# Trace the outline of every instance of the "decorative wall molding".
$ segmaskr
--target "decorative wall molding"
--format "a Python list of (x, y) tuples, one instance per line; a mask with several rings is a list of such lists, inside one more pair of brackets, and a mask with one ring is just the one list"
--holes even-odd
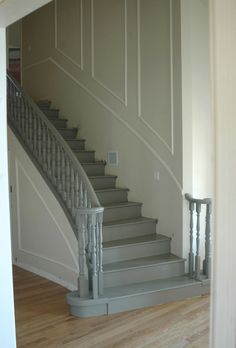
[(176, 186), (182, 195), (182, 187), (180, 183), (171, 169), (165, 161), (157, 152), (135, 129), (116, 112), (102, 100), (98, 97), (87, 87), (76, 78), (63, 67), (54, 59), (51, 57), (48, 58), (28, 66), (23, 69), (28, 70), (35, 67), (49, 62), (56, 66), (60, 70), (65, 74), (75, 83), (94, 99), (97, 102), (108, 111), (124, 126), (139, 139), (155, 158), (160, 161), (160, 162), (173, 180)]
[(55, 40), (54, 45), (56, 50), (71, 62), (82, 70), (84, 69), (84, 58), (83, 60), (84, 55), (83, 46), (84, 37), (83, 32), (83, 0), (80, 0), (80, 28), (81, 32), (80, 39), (80, 48), (81, 52), (80, 57), (80, 62), (75, 61), (75, 60), (68, 55), (68, 54), (58, 47), (58, 27), (57, 18), (58, 4), (58, 0), (55, 0), (54, 11), (55, 32)]
[(142, 0), (137, 0), (137, 63), (138, 69), (137, 73), (138, 87), (138, 117), (143, 123), (153, 134), (159, 138), (159, 139), (171, 153), (174, 156), (174, 117), (173, 94), (173, 32), (172, 23), (173, 19), (172, 6), (172, 0), (169, 0), (170, 12), (170, 86), (171, 92), (170, 90), (171, 96), (170, 100), (171, 108), (171, 144), (168, 144), (163, 138), (158, 131), (153, 128), (144, 118), (142, 114), (142, 106), (141, 99), (142, 95), (141, 80), (141, 34), (140, 36), (141, 31), (140, 27), (141, 23), (140, 2)]
[(102, 87), (114, 97), (120, 101), (120, 102), (126, 106), (128, 105), (128, 100), (127, 93), (128, 95), (127, 89), (128, 89), (127, 85), (128, 85), (127, 79), (128, 81), (127, 74), (127, 58), (128, 60), (127, 53), (127, 0), (123, 0), (124, 2), (124, 26), (125, 24), (124, 31), (125, 32), (124, 39), (124, 60), (125, 64), (124, 79), (124, 100), (120, 97), (101, 81), (97, 78), (96, 79), (95, 73), (94, 52), (94, 1), (95, 0), (91, 0), (91, 74), (93, 79)]
[[(47, 204), (29, 176), (22, 165), (16, 157), (15, 162), (16, 177), (17, 209), (17, 215), (18, 249), (20, 251), (36, 257), (40, 258), (44, 260), (58, 265), (62, 267), (78, 274), (78, 270), (79, 268), (77, 259), (66, 236), (59, 225)], [(19, 187), (20, 189), (19, 178), (19, 169), (23, 173), (29, 182), (46, 209), (51, 218), (55, 224), (62, 237), (64, 242), (68, 249), (76, 268), (69, 267), (69, 266), (59, 261), (57, 261), (44, 255), (25, 249), (22, 245), (21, 217), (20, 206), (20, 194)]]

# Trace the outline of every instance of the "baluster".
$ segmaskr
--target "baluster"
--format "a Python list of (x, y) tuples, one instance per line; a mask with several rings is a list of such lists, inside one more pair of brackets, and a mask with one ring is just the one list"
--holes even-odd
[(74, 219), (75, 215), (75, 185), (74, 170), (72, 165), (71, 170), (71, 210), (72, 216)]
[(46, 173), (47, 171), (47, 139), (46, 134), (47, 130), (46, 129), (46, 125), (42, 124), (42, 149), (43, 157), (42, 155), (43, 161), (43, 169)]
[(193, 202), (189, 202), (190, 220), (190, 244), (189, 261), (189, 273), (190, 277), (193, 277), (194, 269), (194, 260), (193, 243), (193, 218), (194, 204)]
[(97, 267), (97, 247), (96, 228), (96, 212), (93, 213), (89, 215), (89, 224), (91, 227), (91, 251), (92, 271), (92, 288), (93, 298), (97, 298), (98, 296), (98, 286)]
[(79, 207), (79, 177), (77, 172), (76, 171), (75, 178), (75, 207), (76, 213)]
[(84, 196), (83, 195), (83, 186), (82, 181), (80, 181), (79, 196), (79, 207), (83, 207)]
[(98, 280), (99, 296), (103, 295), (103, 244), (102, 246), (103, 240), (103, 235), (102, 231), (103, 223), (103, 214), (104, 208), (100, 208), (100, 212), (97, 215), (97, 222), (98, 228), (97, 232), (98, 238), (98, 255), (99, 260), (98, 265), (99, 263), (98, 274)]
[(196, 203), (197, 222), (196, 229), (196, 248), (195, 265), (195, 277), (198, 281), (200, 278), (200, 219), (201, 207), (201, 203)]
[(70, 173), (70, 164), (68, 158), (66, 161), (66, 200), (67, 206), (69, 210), (71, 209), (71, 205), (70, 192), (70, 178), (71, 180)]
[(63, 150), (62, 152), (61, 169), (61, 174), (62, 190), (62, 196), (64, 201), (66, 201), (66, 174), (65, 159), (65, 155)]
[(51, 154), (51, 138), (50, 131), (51, 130), (47, 129), (47, 174), (50, 179), (52, 176), (51, 157), (52, 157)]
[(21, 133), (22, 128), (21, 119), (22, 121), (21, 112), (20, 97), (20, 92), (16, 90), (16, 108), (18, 123), (18, 129)]
[(56, 148), (55, 139), (52, 135), (51, 143), (52, 151), (52, 181), (55, 186), (56, 184)]
[(29, 106), (29, 145), (32, 152), (33, 150), (33, 115), (32, 110)]
[(84, 199), (83, 203), (83, 205), (86, 209), (88, 206), (88, 199), (87, 190), (88, 189), (84, 188), (84, 192), (83, 197)]
[(19, 99), (20, 104), (20, 108), (21, 120), (22, 133), (24, 140), (26, 140), (25, 125), (25, 103), (24, 99)]
[(61, 150), (59, 144), (57, 144), (57, 189), (60, 194), (62, 192), (62, 188), (61, 173)]
[(38, 119), (38, 129), (37, 136), (38, 134), (37, 140), (38, 156), (39, 163), (43, 164), (42, 163), (42, 134), (41, 121), (42, 120)]
[(28, 105), (26, 101), (25, 103), (25, 139), (27, 144), (29, 145), (29, 120), (28, 109)]
[(205, 233), (205, 259), (203, 263), (203, 267), (204, 273), (205, 274), (207, 278), (211, 278), (211, 234), (210, 223), (211, 211), (212, 207), (211, 206), (211, 202), (210, 202), (206, 204), (206, 215), (205, 222), (206, 220)]
[(38, 124), (37, 120), (37, 116), (34, 112), (33, 130), (33, 148), (35, 157), (37, 158), (37, 137), (38, 139), (37, 132), (37, 125), (38, 127), (37, 122)]
[(76, 223), (78, 231), (78, 236), (79, 258), (79, 275), (78, 284), (79, 296), (82, 298), (88, 298), (89, 296), (89, 286), (88, 273), (86, 255), (86, 230), (87, 226), (85, 216), (85, 214), (83, 214), (78, 211), (77, 214)]

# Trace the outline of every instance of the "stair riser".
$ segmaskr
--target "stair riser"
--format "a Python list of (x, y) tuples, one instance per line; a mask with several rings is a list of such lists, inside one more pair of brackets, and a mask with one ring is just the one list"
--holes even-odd
[(102, 205), (106, 205), (106, 204), (122, 202), (127, 202), (128, 198), (128, 192), (124, 190), (125, 191), (114, 191), (97, 193), (97, 196), (101, 204)]
[(105, 208), (104, 213), (104, 222), (108, 222), (117, 220), (133, 218), (140, 217), (141, 215), (141, 205), (133, 206), (118, 207), (110, 208)]
[(59, 110), (43, 109), (42, 110), (47, 117), (50, 118), (56, 119), (59, 118)]
[(56, 120), (52, 119), (51, 121), (54, 126), (54, 127), (59, 128), (66, 128), (67, 126), (67, 120), (63, 120), (57, 119), (59, 120), (55, 119)]
[(75, 155), (81, 163), (88, 163), (95, 162), (95, 154), (94, 152), (90, 152), (78, 153), (76, 152), (74, 153)]
[(40, 101), (38, 102), (37, 103), (38, 107), (41, 109), (49, 109), (51, 105), (51, 101)]
[(106, 226), (103, 226), (103, 238), (104, 242), (109, 241), (119, 240), (122, 239), (135, 237), (152, 234), (156, 233), (156, 222), (149, 222), (133, 224), (122, 225), (110, 227)]
[(65, 140), (66, 139), (71, 139), (76, 138), (77, 134), (77, 129), (62, 129), (58, 130)]
[(116, 262), (127, 260), (130, 260), (139, 257), (145, 257), (170, 253), (170, 240), (167, 240), (163, 241), (153, 241), (149, 243), (138, 244), (134, 245), (129, 245), (121, 247), (116, 247), (108, 249), (104, 248), (103, 251), (103, 264), (111, 263)]
[(103, 276), (104, 283), (104, 287), (112, 287), (125, 285), (142, 282), (155, 280), (160, 279), (164, 279), (184, 275), (184, 261), (180, 261), (178, 262), (172, 262), (155, 265), (147, 267), (140, 267), (117, 271), (104, 272), (104, 278)]
[(103, 164), (82, 164), (83, 167), (88, 176), (104, 175), (105, 171), (105, 165)]
[(90, 181), (92, 185), (95, 190), (98, 189), (115, 188), (116, 182), (116, 178), (102, 177), (98, 178), (90, 178)]
[(69, 145), (72, 150), (84, 150), (85, 148), (85, 140), (67, 140), (68, 145)]

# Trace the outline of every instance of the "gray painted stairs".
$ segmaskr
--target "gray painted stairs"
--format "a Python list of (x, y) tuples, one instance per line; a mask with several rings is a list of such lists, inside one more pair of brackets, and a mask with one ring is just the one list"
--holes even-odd
[(51, 108), (50, 100), (38, 101), (38, 105), (68, 143), (86, 172), (101, 204), (104, 208), (103, 239), (104, 294), (102, 298), (96, 299), (81, 299), (76, 292), (68, 294), (67, 299), (71, 313), (77, 316), (84, 317), (120, 312), (189, 297), (203, 294), (209, 291), (209, 283), (193, 280), (185, 276), (185, 260), (171, 254), (171, 242), (170, 238), (156, 233), (157, 219), (142, 217), (142, 203), (128, 201), (128, 195), (129, 189), (116, 187), (117, 176), (105, 174), (106, 161), (96, 160), (95, 151), (85, 149), (85, 140), (77, 138), (78, 134), (78, 128), (67, 128), (67, 119), (60, 118), (60, 110)]

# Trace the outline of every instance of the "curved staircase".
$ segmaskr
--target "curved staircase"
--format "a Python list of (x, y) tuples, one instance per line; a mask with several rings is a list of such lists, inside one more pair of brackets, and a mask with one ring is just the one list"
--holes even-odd
[[(129, 188), (116, 187), (116, 176), (105, 174), (106, 161), (96, 160), (95, 151), (86, 150), (85, 139), (78, 138), (78, 129), (67, 127), (67, 119), (60, 118), (60, 110), (51, 107), (51, 102), (47, 100), (38, 101), (36, 105), (32, 100), (14, 80), (8, 76), (8, 120), (10, 126), (41, 173), (50, 188), (62, 206), (73, 228), (78, 241), (79, 251), (78, 256), (80, 271), (78, 277), (78, 291), (68, 293), (67, 298), (71, 313), (76, 316), (85, 317), (120, 312), (202, 294), (209, 292), (209, 281), (194, 277), (192, 262), (190, 276), (185, 274), (185, 260), (171, 253), (171, 242), (170, 238), (156, 233), (157, 219), (142, 216), (142, 203), (128, 201)], [(190, 256), (193, 261), (192, 239), (193, 234), (190, 229)], [(205, 268), (209, 267), (206, 258)]]

